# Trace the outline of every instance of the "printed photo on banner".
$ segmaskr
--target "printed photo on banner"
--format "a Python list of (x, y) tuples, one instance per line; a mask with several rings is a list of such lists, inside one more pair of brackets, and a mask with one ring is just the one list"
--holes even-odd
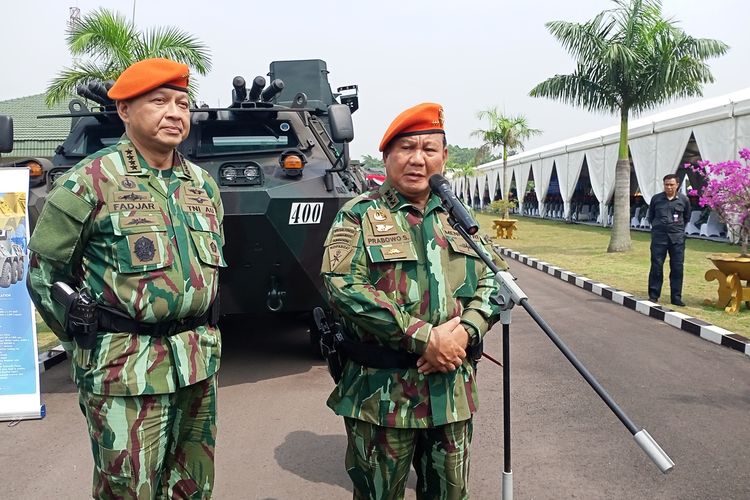
[(26, 418), (39, 418), (41, 413), (37, 345), (33, 308), (25, 284), (25, 280), (28, 269), (27, 244), (29, 236), (27, 210), (28, 170), (19, 168), (0, 168), (0, 244), (0, 420), (10, 420)]

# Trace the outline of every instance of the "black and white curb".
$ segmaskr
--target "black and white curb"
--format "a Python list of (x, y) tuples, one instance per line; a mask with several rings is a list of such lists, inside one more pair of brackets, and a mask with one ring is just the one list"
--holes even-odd
[(62, 346), (57, 346), (48, 351), (39, 354), (38, 361), (39, 372), (42, 373), (56, 365), (67, 359), (67, 355)]
[(579, 287), (624, 306), (714, 343), (722, 345), (741, 352), (750, 357), (750, 339), (704, 321), (670, 309), (648, 300), (641, 300), (631, 294), (555, 266), (501, 246), (495, 246), (496, 251), (503, 255), (546, 273), (554, 277)]

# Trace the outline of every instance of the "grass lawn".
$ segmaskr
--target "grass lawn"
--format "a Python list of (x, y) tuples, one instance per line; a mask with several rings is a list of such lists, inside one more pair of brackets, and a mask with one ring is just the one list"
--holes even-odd
[[(611, 231), (607, 228), (523, 217), (519, 217), (517, 239), (511, 240), (493, 240), (495, 243), (633, 294), (639, 298), (647, 299), (647, 283), (650, 264), (650, 232), (632, 231), (633, 251), (626, 253), (606, 253)], [(739, 252), (739, 246), (695, 239), (687, 239), (684, 269), (683, 300), (687, 306), (680, 308), (669, 304), (668, 263), (665, 263), (665, 282), (660, 301), (667, 307), (701, 319), (750, 338), (750, 310), (744, 307), (738, 315), (731, 315), (712, 306), (703, 305), (704, 299), (717, 300), (717, 281), (706, 282), (703, 274), (714, 266), (705, 256), (711, 253), (726, 252)], [(478, 214), (477, 219), (484, 231), (489, 234), (495, 215)]]
[(46, 352), (59, 345), (60, 345), (60, 341), (49, 328), (41, 318), (38, 312), (35, 311), (36, 319), (38, 353)]

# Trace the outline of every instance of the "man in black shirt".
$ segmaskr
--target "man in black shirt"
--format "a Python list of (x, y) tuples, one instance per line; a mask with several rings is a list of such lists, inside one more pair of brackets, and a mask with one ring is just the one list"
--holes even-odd
[(649, 299), (654, 302), (658, 301), (661, 294), (663, 279), (663, 266), (667, 253), (669, 253), (670, 265), (670, 287), (671, 303), (678, 306), (685, 306), (681, 296), (683, 277), (683, 269), (685, 245), (685, 223), (689, 220), (691, 208), (688, 198), (684, 195), (677, 192), (679, 185), (677, 175), (669, 174), (663, 178), (664, 191), (653, 196), (648, 211), (648, 219), (651, 225), (651, 266), (649, 276), (648, 289)]

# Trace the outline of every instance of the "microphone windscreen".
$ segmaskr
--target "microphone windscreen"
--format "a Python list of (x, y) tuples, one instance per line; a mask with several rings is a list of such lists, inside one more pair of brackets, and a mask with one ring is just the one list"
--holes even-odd
[(435, 191), (441, 186), (448, 183), (444, 176), (440, 174), (434, 174), (429, 178), (428, 183), (432, 191)]

